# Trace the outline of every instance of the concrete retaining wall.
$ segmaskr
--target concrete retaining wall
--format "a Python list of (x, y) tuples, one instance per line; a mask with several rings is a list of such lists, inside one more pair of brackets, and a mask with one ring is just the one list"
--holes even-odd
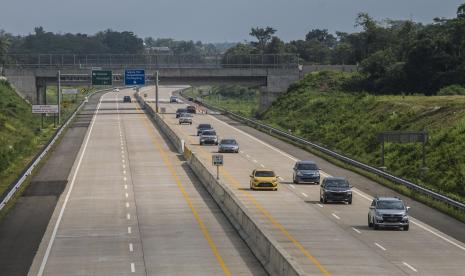
[(154, 113), (152, 108), (144, 103), (141, 97), (137, 95), (136, 97), (141, 105), (145, 108), (147, 112), (155, 123), (170, 140), (179, 152), (183, 153), (190, 167), (217, 203), (257, 258), (261, 263), (270, 275), (282, 275), (286, 276), (303, 275), (303, 271), (287, 252), (282, 248), (268, 232), (261, 228), (261, 225), (252, 217), (250, 213), (229, 187), (220, 181), (216, 180), (216, 176), (199, 160), (196, 153), (191, 151), (187, 146), (183, 146), (183, 142), (163, 119), (159, 115)]

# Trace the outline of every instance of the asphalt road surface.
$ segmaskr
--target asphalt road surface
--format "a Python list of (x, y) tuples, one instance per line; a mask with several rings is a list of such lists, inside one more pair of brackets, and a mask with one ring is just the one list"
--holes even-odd
[[(200, 114), (194, 116), (192, 125), (179, 125), (173, 113), (185, 104), (169, 104), (168, 99), (175, 87), (161, 87), (160, 92), (161, 107), (167, 109), (163, 118), (203, 161), (214, 172), (210, 156), (218, 151), (216, 146), (200, 146), (195, 127), (200, 123), (211, 123), (221, 138), (235, 138), (239, 143), (241, 151), (237, 154), (224, 154), (225, 164), (220, 171), (220, 177), (226, 185), (230, 185), (244, 204), (262, 224), (299, 264), (309, 275), (328, 273), (336, 275), (465, 275), (465, 247), (464, 243), (413, 216), (409, 231), (392, 230), (374, 230), (367, 227), (368, 208), (373, 195), (355, 187), (353, 205), (339, 204), (319, 204), (319, 185), (300, 185), (292, 184), (292, 167), (297, 159), (312, 159), (318, 161), (322, 176), (346, 176), (357, 187), (356, 181), (362, 177), (342, 169), (336, 169), (331, 165), (301, 150), (296, 155), (296, 150), (281, 150), (260, 138), (258, 134), (250, 134), (240, 129), (239, 124), (220, 116)], [(250, 191), (249, 186), (249, 175), (253, 169), (263, 167), (273, 169), (282, 178), (281, 185), (277, 192)], [(148, 99), (153, 98), (154, 89), (149, 87), (143, 89), (142, 93), (147, 95)], [(453, 220), (447, 222), (458, 227), (464, 224)], [(420, 205), (411, 201), (413, 209)], [(383, 190), (389, 194), (388, 189)]]
[(122, 103), (123, 95), (133, 95), (133, 89), (106, 93), (99, 104), (68, 179), (68, 184), (57, 205), (28, 275), (239, 275), (266, 275), (265, 271), (216, 204), (177, 153), (173, 151), (136, 103)]

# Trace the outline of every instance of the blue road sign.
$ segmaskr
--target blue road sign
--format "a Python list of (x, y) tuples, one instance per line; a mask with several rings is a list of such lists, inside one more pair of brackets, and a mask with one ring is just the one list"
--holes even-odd
[(143, 69), (126, 69), (125, 72), (124, 77), (124, 81), (125, 85), (145, 85), (145, 70)]

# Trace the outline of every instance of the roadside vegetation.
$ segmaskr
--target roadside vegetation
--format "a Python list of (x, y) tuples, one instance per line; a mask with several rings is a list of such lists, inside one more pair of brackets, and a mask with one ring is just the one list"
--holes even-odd
[[(49, 140), (55, 131), (54, 125), (53, 116), (44, 116), (44, 127), (41, 129), (41, 115), (31, 113), (31, 105), (25, 101), (17, 94), (6, 80), (0, 80), (0, 179), (0, 194), (4, 192), (9, 186), (20, 174), (24, 170), (27, 165)], [(78, 105), (89, 91), (83, 90), (77, 96), (71, 95), (64, 95), (62, 107), (63, 109), (63, 121), (65, 121)], [(57, 102), (53, 99), (56, 92), (56, 88), (48, 88), (47, 95), (50, 105)]]
[(194, 87), (187, 90), (184, 95), (196, 98), (199, 97), (208, 104), (224, 108), (242, 116), (250, 117), (255, 116), (258, 106), (258, 97), (259, 93), (258, 89), (252, 89), (236, 85), (229, 86), (208, 86)]

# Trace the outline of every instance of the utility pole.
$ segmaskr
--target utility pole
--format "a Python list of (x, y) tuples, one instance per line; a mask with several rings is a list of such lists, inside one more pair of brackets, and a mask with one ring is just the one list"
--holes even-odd
[(158, 113), (159, 111), (159, 72), (157, 69), (156, 74), (155, 83), (156, 81), (155, 90), (155, 102), (156, 108), (155, 112)]
[(57, 93), (58, 111), (58, 126), (60, 125), (61, 121), (61, 74), (60, 70), (58, 70), (57, 77)]

